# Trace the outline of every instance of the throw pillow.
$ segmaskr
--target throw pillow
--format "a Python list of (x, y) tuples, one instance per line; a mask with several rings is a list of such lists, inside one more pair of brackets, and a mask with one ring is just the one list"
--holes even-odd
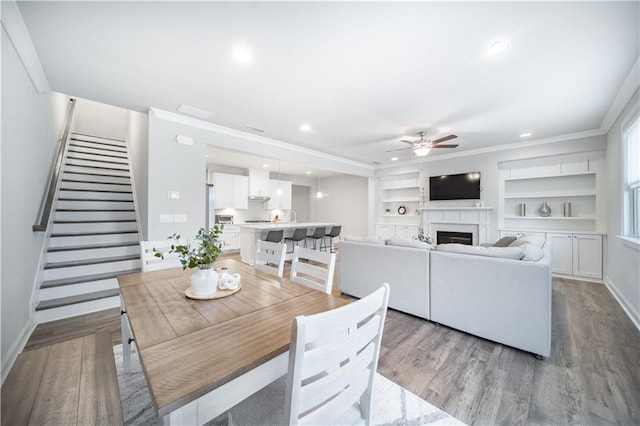
[(416, 248), (428, 250), (432, 249), (431, 245), (425, 242), (414, 240), (405, 239), (399, 238), (391, 238), (386, 241), (386, 244), (390, 246), (398, 246)]
[(526, 244), (520, 247), (524, 250), (524, 256), (522, 260), (536, 262), (542, 259), (544, 255), (544, 250), (532, 244)]
[(435, 250), (454, 253), (465, 254), (489, 257), (518, 260), (522, 259), (525, 253), (523, 249), (519, 247), (492, 247), (472, 246), (460, 244), (441, 244), (436, 246)]
[(492, 247), (507, 247), (513, 242), (517, 239), (517, 237), (509, 236), (505, 236), (492, 245), (494, 246)]
[(520, 247), (526, 244), (532, 244), (537, 247), (542, 249), (545, 243), (545, 239), (543, 237), (531, 235), (524, 235), (511, 243), (509, 246), (512, 247)]
[(343, 241), (349, 241), (353, 242), (366, 243), (381, 245), (385, 245), (385, 240), (379, 239), (378, 237), (356, 236), (345, 236)]

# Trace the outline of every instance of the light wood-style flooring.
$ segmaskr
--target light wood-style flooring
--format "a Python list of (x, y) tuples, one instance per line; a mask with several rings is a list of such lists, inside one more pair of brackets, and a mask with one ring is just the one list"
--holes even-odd
[[(378, 372), (468, 424), (493, 425), (537, 424), (541, 425), (566, 424), (594, 425), (609, 424), (640, 425), (640, 334), (604, 285), (556, 278), (554, 282), (552, 352), (550, 358), (539, 360), (530, 354), (392, 310), (388, 312)], [(119, 310), (115, 309), (71, 319), (38, 325), (26, 347), (33, 348), (90, 333), (105, 327), (112, 330), (114, 345), (120, 342)]]

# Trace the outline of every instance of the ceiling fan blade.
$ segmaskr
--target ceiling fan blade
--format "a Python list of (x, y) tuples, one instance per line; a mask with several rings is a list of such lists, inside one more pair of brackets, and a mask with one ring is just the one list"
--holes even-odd
[(446, 145), (435, 145), (430, 148), (436, 149), (434, 148), (455, 148), (459, 146), (458, 144), (448, 144)]
[(391, 152), (407, 150), (414, 149), (412, 148), (398, 148), (400, 149), (395, 149), (384, 151), (387, 152)]
[(400, 140), (400, 142), (408, 143), (412, 145), (416, 143), (414, 141), (404, 140)]
[(434, 145), (453, 139), (457, 138), (457, 135), (452, 135), (454, 134), (450, 135), (431, 141), (431, 144)]

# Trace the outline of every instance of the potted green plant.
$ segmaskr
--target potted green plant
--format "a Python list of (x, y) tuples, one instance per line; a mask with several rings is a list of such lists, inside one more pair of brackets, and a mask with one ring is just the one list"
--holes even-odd
[[(191, 288), (193, 296), (205, 296), (215, 293), (217, 288), (218, 278), (217, 272), (213, 269), (213, 265), (224, 246), (224, 242), (219, 239), (225, 225), (220, 224), (213, 227), (207, 232), (204, 228), (200, 228), (196, 234), (195, 239), (201, 242), (196, 246), (192, 246), (188, 241), (185, 245), (180, 242), (181, 236), (177, 233), (167, 238), (175, 240), (175, 244), (171, 245), (170, 250), (166, 253), (177, 253), (184, 270), (188, 268), (197, 268), (196, 273), (191, 276)], [(164, 253), (156, 250), (155, 255), (157, 257), (164, 258)]]
[(424, 230), (421, 226), (419, 229), (418, 235), (412, 239), (419, 241), (424, 242), (428, 244), (433, 245), (433, 239), (429, 236), (425, 236), (424, 231)]

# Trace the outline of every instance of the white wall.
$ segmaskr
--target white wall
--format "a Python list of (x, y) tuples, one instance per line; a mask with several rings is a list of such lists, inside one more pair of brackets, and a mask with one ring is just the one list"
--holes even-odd
[(34, 87), (3, 27), (2, 32), (2, 86), (1, 205), (1, 262), (2, 266), (0, 287), (1, 311), (1, 341), (2, 377), (4, 381), (9, 368), (29, 336), (33, 324), (31, 318), (32, 312), (31, 299), (36, 282), (38, 262), (42, 253), (44, 233), (32, 232), (32, 226), (36, 221), (58, 140), (61, 136), (69, 100), (67, 96), (49, 92), (40, 95)]
[(129, 111), (118, 107), (79, 98), (77, 102), (74, 123), (74, 131), (78, 133), (120, 140), (124, 140), (129, 133), (128, 124), (128, 119)]
[[(547, 144), (529, 146), (513, 149), (467, 155), (448, 158), (429, 157), (421, 164), (402, 165), (395, 167), (378, 170), (376, 176), (382, 176), (422, 170), (422, 184), (427, 190), (426, 194), (428, 200), (428, 180), (429, 176), (477, 171), (481, 172), (481, 199), (485, 202), (487, 207), (494, 207), (492, 214), (492, 226), (493, 234), (492, 239), (497, 239), (498, 189), (498, 163), (506, 161), (531, 158), (537, 158), (585, 152), (604, 151), (606, 147), (606, 137), (602, 135), (555, 142)], [(428, 202), (428, 206), (474, 206), (475, 200), (466, 200), (464, 201), (436, 201)], [(381, 190), (377, 188), (376, 211), (376, 222), (381, 222), (382, 204), (379, 199)]]
[(342, 235), (366, 235), (368, 231), (368, 178), (350, 175), (339, 175), (321, 179), (320, 188), (324, 197), (320, 199), (315, 198), (316, 188), (312, 188), (312, 212), (311, 221), (336, 223), (342, 225)]
[(607, 261), (605, 273), (605, 282), (611, 291), (617, 298), (634, 322), (640, 329), (640, 248), (619, 238), (623, 233), (623, 189), (625, 184), (624, 177), (624, 143), (621, 132), (621, 127), (633, 111), (637, 110), (640, 96), (637, 91), (607, 134), (607, 159), (608, 179), (607, 190), (609, 210), (608, 218)]
[[(207, 131), (160, 119), (150, 112), (149, 117), (148, 176), (148, 191), (147, 195), (148, 211), (147, 220), (148, 232), (147, 239), (152, 240), (164, 239), (177, 232), (184, 238), (193, 239), (198, 229), (205, 226), (207, 168), (205, 155), (207, 142), (211, 136)], [(160, 223), (160, 215), (176, 215), (174, 214), (187, 215), (187, 223)], [(178, 134), (194, 138), (193, 147), (175, 143)], [(168, 191), (179, 191), (179, 200), (168, 199)]]
[(147, 241), (148, 229), (148, 200), (147, 196), (148, 190), (148, 136), (149, 120), (147, 114), (133, 111), (128, 111), (127, 118), (127, 142), (128, 142), (136, 201), (136, 206), (142, 234), (141, 239)]

